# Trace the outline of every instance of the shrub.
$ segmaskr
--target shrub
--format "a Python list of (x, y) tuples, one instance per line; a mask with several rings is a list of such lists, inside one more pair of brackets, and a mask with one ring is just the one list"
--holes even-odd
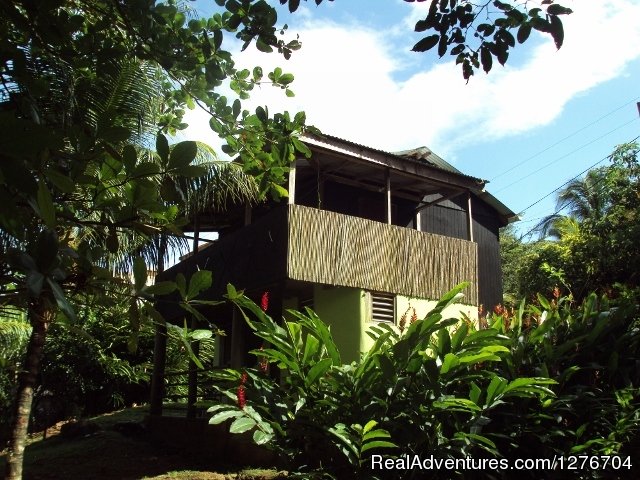
[[(211, 407), (211, 424), (231, 420), (230, 431), (236, 433), (252, 431), (254, 440), (278, 450), (294, 469), (325, 472), (339, 478), (412, 476), (412, 471), (372, 472), (370, 458), (374, 452), (401, 458), (404, 454), (440, 458), (550, 458), (554, 455), (624, 453), (624, 447), (637, 434), (639, 415), (637, 388), (638, 337), (637, 308), (632, 304), (613, 306), (592, 295), (577, 309), (565, 299), (547, 300), (540, 296), (540, 307), (521, 305), (517, 311), (500, 311), (489, 316), (486, 328), (478, 329), (467, 319), (442, 318), (444, 308), (459, 298), (461, 286), (448, 293), (424, 319), (411, 324), (402, 335), (386, 324), (372, 327), (373, 347), (354, 363), (344, 366), (327, 326), (310, 310), (290, 313), (296, 317), (280, 326), (248, 299), (231, 291), (229, 297), (239, 306), (254, 333), (265, 341), (265, 347), (252, 353), (280, 372), (268, 375), (260, 367), (242, 371), (227, 370), (220, 376), (230, 382), (221, 390), (232, 402)], [(432, 471), (433, 477), (451, 478), (452, 471)], [(539, 477), (540, 471), (519, 472), (519, 477)]]

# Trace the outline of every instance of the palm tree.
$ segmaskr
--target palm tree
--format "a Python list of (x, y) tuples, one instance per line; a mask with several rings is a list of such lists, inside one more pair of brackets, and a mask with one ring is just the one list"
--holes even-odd
[[(592, 169), (583, 178), (574, 179), (558, 192), (556, 202), (556, 213), (548, 216), (539, 222), (535, 229), (540, 233), (541, 237), (548, 237), (560, 239), (566, 234), (577, 233), (581, 224), (586, 221), (595, 222), (602, 219), (606, 214), (611, 205), (611, 200), (608, 189), (606, 168)], [(568, 214), (558, 213), (563, 211)]]
[[(7, 476), (20, 479), (23, 451), (32, 400), (47, 330), (57, 313), (56, 302), (71, 311), (61, 287), (63, 282), (83, 285), (82, 277), (65, 277), (63, 271), (55, 278), (34, 277), (36, 284), (23, 274), (16, 275), (12, 264), (22, 251), (36, 255), (43, 251), (37, 240), (52, 238), (56, 242), (50, 250), (55, 257), (59, 252), (56, 238), (60, 238), (76, 252), (93, 251), (81, 260), (106, 265), (126, 264), (126, 260), (145, 252), (150, 263), (160, 270), (172, 244), (185, 245), (185, 239), (155, 235), (163, 232), (162, 226), (154, 227), (152, 214), (145, 217), (143, 226), (135, 227), (136, 219), (123, 221), (121, 213), (127, 209), (127, 188), (147, 189), (154, 203), (164, 197), (159, 192), (164, 173), (152, 164), (157, 160), (150, 147), (156, 137), (158, 120), (162, 120), (161, 80), (155, 69), (141, 61), (102, 62), (98, 71), (72, 69), (61, 60), (48, 58), (44, 55), (36, 59), (27, 58), (31, 66), (25, 70), (33, 82), (46, 78), (50, 81), (47, 95), (31, 96), (27, 86), (22, 91), (19, 86), (31, 84), (22, 78), (8, 85), (3, 106), (17, 118), (56, 132), (64, 140), (46, 161), (45, 176), (40, 176), (39, 185), (44, 186), (44, 202), (49, 196), (50, 214), (56, 224), (56, 231), (34, 214), (34, 207), (27, 202), (20, 203), (16, 214), (22, 223), (13, 230), (0, 227), (0, 292), (2, 300), (26, 309), (26, 287), (40, 285), (37, 299), (30, 298), (28, 313), (32, 329), (24, 364), (25, 374), (20, 376), (14, 421), (7, 464)], [(188, 179), (167, 175), (165, 179), (179, 193), (174, 205), (190, 215), (202, 208), (212, 208), (232, 199), (247, 201), (255, 199), (256, 185), (235, 166), (217, 161), (211, 149), (202, 147), (198, 152), (202, 176)], [(150, 165), (150, 173), (140, 173), (135, 185), (127, 179), (137, 174), (129, 171), (141, 165)], [(15, 153), (0, 152), (0, 156), (8, 158), (7, 162), (23, 162)], [(86, 178), (87, 182), (72, 182), (70, 175)], [(24, 287), (10, 291), (15, 282), (22, 282)], [(79, 273), (86, 267), (76, 260), (69, 262), (80, 266)], [(113, 254), (100, 257), (100, 248)], [(126, 170), (124, 182), (118, 175)]]

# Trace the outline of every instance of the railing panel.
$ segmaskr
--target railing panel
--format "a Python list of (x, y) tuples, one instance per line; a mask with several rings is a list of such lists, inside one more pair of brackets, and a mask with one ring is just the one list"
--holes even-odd
[(468, 241), (436, 235), (364, 219), (298, 205), (289, 205), (287, 275), (291, 279), (311, 282), (360, 288), (424, 298), (438, 298), (460, 282), (468, 281), (472, 284), (465, 293), (465, 303), (476, 305), (478, 301), (477, 284), (477, 244)]

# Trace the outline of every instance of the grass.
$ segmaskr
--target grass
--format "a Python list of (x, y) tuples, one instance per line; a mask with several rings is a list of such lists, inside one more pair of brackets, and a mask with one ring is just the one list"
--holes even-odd
[[(182, 480), (271, 480), (286, 478), (286, 473), (273, 470), (240, 470), (224, 466), (223, 462), (213, 456), (209, 458), (198, 458), (153, 441), (148, 435), (125, 436), (113, 429), (116, 423), (142, 421), (146, 412), (145, 407), (137, 407), (96, 417), (90, 420), (100, 425), (100, 430), (88, 436), (70, 439), (59, 435), (59, 427), (50, 429), (47, 439), (43, 439), (41, 434), (33, 436), (25, 450), (24, 480), (68, 480), (79, 479), (132, 480), (136, 479), (159, 480), (177, 479)], [(3, 451), (0, 455), (0, 472), (4, 471), (5, 455)]]

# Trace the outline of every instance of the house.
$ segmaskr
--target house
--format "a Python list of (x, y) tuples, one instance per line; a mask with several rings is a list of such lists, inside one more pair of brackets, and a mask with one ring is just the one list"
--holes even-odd
[[(502, 301), (501, 269), (499, 251), (499, 228), (516, 219), (516, 215), (485, 190), (486, 181), (463, 174), (425, 147), (396, 153), (384, 152), (332, 136), (308, 134), (302, 139), (312, 152), (311, 158), (299, 157), (289, 174), (289, 200), (252, 207), (237, 206), (221, 215), (199, 217), (200, 228), (209, 227), (218, 229), (219, 239), (163, 273), (162, 278), (173, 279), (180, 271), (188, 277), (197, 269), (212, 269), (214, 283), (208, 295), (219, 299), (230, 282), (258, 302), (264, 292), (269, 292), (269, 314), (280, 319), (285, 309), (309, 306), (329, 325), (345, 361), (355, 360), (368, 344), (367, 328), (374, 322), (397, 323), (402, 314), (424, 315), (440, 296), (462, 281), (471, 282), (461, 303), (451, 308), (476, 319), (479, 304), (489, 308)], [(218, 365), (237, 367), (255, 361), (247, 352), (259, 346), (243, 320), (228, 306), (211, 309), (206, 313), (228, 336), (219, 338)], [(176, 321), (184, 316), (184, 312), (168, 303), (159, 307), (167, 320)]]

